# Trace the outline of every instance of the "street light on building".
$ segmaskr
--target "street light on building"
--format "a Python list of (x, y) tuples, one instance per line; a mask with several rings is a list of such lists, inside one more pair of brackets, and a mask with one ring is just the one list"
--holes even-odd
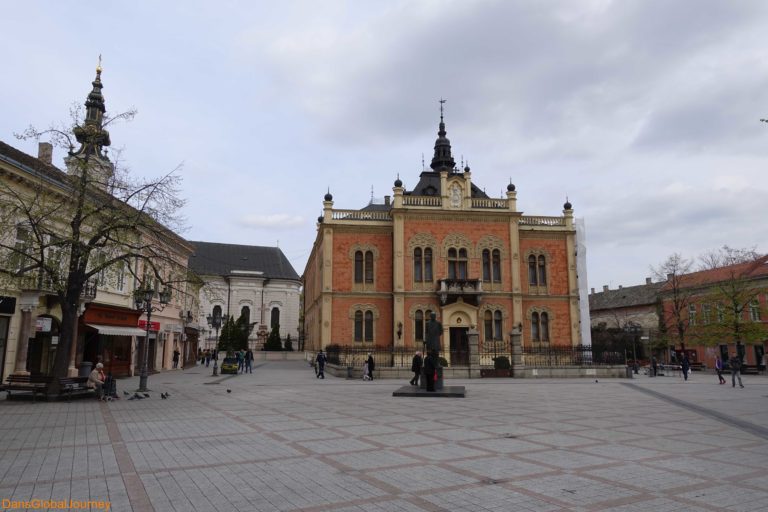
[(134, 303), (136, 309), (147, 314), (146, 329), (146, 334), (143, 347), (142, 360), (140, 375), (139, 391), (145, 392), (149, 390), (147, 388), (148, 372), (148, 354), (149, 336), (151, 325), (151, 313), (162, 311), (170, 301), (171, 295), (171, 290), (166, 288), (158, 294), (160, 306), (154, 306), (153, 301), (155, 294), (155, 290), (148, 286), (144, 288), (139, 288), (134, 291)]

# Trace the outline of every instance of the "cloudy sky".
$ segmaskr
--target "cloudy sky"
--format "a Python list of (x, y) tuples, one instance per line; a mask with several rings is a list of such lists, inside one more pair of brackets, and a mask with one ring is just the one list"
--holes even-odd
[[(329, 187), (337, 208), (357, 208), (390, 193), (398, 172), (407, 189), (417, 183), (423, 153), (429, 164), (436, 136), (439, 98), (446, 97), (446, 122), (455, 157), (469, 160), (476, 184), (498, 198), (511, 179), (518, 189), (518, 207), (529, 215), (560, 215), (567, 195), (587, 229), (589, 287), (641, 284), (650, 268), (675, 251), (691, 258), (724, 244), (768, 250), (768, 224), (764, 221), (768, 186), (764, 171), (768, 155), (768, 104), (768, 2), (731, 0), (453, 1), (182, 1), (173, 2), (11, 2), (4, 6), (0, 27), (4, 38), (0, 139), (34, 155), (37, 143), (13, 139), (29, 124), (42, 127), (67, 119), (70, 105), (85, 101), (99, 53), (103, 55), (103, 90), (110, 114), (136, 108), (139, 114), (132, 123), (111, 127), (112, 140), (136, 176), (158, 176), (182, 164), (189, 240), (280, 246), (301, 274), (312, 245), (323, 196)], [(64, 153), (53, 155), (60, 167)]]

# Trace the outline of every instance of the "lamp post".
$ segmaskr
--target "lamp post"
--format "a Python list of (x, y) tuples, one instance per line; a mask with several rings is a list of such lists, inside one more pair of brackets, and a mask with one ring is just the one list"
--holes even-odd
[(208, 325), (214, 329), (216, 334), (215, 343), (213, 353), (214, 362), (213, 371), (213, 376), (218, 376), (218, 367), (217, 363), (218, 357), (218, 352), (219, 330), (222, 325), (222, 316), (218, 315), (212, 315), (208, 314), (206, 318)]
[(137, 310), (144, 312), (147, 316), (145, 341), (144, 342), (140, 375), (139, 391), (145, 392), (149, 390), (147, 389), (148, 371), (148, 354), (149, 336), (151, 325), (151, 316), (152, 312), (158, 312), (163, 310), (170, 301), (171, 295), (170, 289), (166, 288), (159, 294), (159, 298), (160, 306), (153, 306), (153, 299), (156, 291), (148, 286), (145, 288), (139, 288), (134, 291), (134, 303)]

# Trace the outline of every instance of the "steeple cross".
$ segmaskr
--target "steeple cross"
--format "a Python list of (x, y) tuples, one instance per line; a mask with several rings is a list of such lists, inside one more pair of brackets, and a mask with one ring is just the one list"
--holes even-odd
[(440, 105), (440, 109), (441, 119), (442, 121), (443, 115), (443, 104), (448, 100), (442, 99), (442, 96), (441, 99), (439, 101)]

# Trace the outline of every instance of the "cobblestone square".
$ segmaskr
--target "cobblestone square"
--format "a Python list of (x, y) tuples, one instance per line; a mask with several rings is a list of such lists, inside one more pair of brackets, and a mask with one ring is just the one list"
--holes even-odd
[[(527, 380), (505, 379), (455, 380), (468, 389), (466, 399), (442, 399), (391, 397), (402, 382), (381, 379), (371, 382), (333, 378), (318, 381), (305, 362), (271, 362), (258, 367), (251, 376), (215, 377), (201, 367), (150, 376), (151, 399), (36, 403), (24, 400), (0, 401), (0, 499), (109, 500), (114, 511), (236, 510), (241, 511), (583, 511), (587, 512), (765, 510), (768, 499), (765, 484), (768, 473), (768, 414), (764, 413), (768, 384), (766, 376), (745, 376), (745, 389), (718, 386), (715, 377), (686, 383), (673, 377), (612, 380)], [(137, 379), (119, 380), (119, 391), (136, 389)], [(159, 400), (162, 391), (171, 392), (171, 399)]]

